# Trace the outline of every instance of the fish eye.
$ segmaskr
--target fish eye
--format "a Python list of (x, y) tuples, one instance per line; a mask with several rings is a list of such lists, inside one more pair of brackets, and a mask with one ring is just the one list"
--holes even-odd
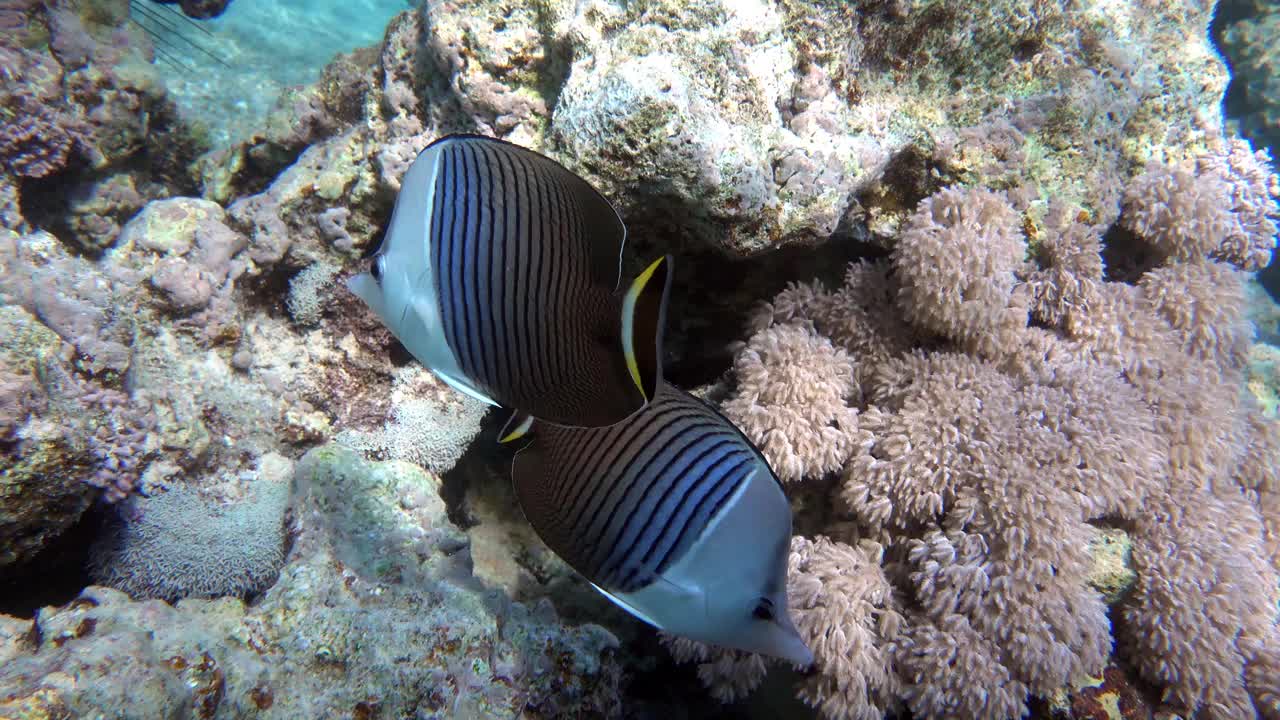
[(770, 599), (762, 597), (758, 601), (753, 611), (753, 616), (758, 619), (768, 621), (772, 621), (775, 616), (773, 603)]
[(376, 256), (371, 264), (370, 271), (371, 274), (375, 280), (380, 282), (382, 273), (383, 256)]

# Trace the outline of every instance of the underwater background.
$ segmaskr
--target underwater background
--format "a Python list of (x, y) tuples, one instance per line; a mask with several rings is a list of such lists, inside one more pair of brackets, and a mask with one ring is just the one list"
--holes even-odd
[[(1224, 718), (1280, 718), (1280, 276), (1277, 266), (1280, 4), (1262, 0), (856, 0), (378, 0), (312, 1), (0, 0), (0, 718)], [(456, 131), (496, 136), (549, 155), (599, 188), (627, 222), (624, 278), (663, 252), (675, 258), (664, 362), (669, 381), (713, 403), (757, 445), (788, 491), (794, 517), (788, 602), (817, 663), (811, 671), (658, 633), (611, 604), (548, 549), (526, 523), (510, 487), (511, 452), (493, 442), (507, 415), (454, 391), (417, 363), (343, 286), (381, 241), (407, 165), (435, 138)]]

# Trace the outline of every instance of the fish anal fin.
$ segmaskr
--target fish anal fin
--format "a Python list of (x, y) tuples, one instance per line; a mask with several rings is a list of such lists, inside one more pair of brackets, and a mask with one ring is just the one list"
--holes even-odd
[(638, 609), (635, 605), (625, 599), (593, 582), (588, 581), (594, 588), (616, 605), (633, 616), (658, 629), (663, 629), (663, 626), (657, 621)]
[(557, 491), (561, 486), (559, 477), (555, 472), (556, 468), (550, 466), (545, 452), (546, 438), (538, 431), (532, 439), (516, 452), (512, 462), (511, 473), (512, 485), (519, 507), (527, 522), (549, 548), (577, 570), (582, 568), (582, 552), (572, 528), (561, 516), (562, 509), (555, 500)]
[(672, 277), (672, 257), (665, 255), (656, 260), (637, 276), (624, 296), (622, 306), (621, 331), (625, 359), (630, 377), (647, 402), (654, 397), (661, 379), (662, 339)]
[(533, 416), (521, 410), (514, 410), (511, 415), (498, 433), (498, 444), (508, 444), (529, 436), (534, 424)]

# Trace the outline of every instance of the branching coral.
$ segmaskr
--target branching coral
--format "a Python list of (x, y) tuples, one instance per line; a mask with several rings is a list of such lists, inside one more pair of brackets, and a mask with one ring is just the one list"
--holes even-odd
[[(1162, 262), (1130, 284), (1104, 279), (1100, 231), (1070, 207), (1054, 202), (1043, 216), (1023, 215), (992, 191), (948, 188), (927, 199), (907, 219), (886, 263), (854, 265), (839, 291), (794, 285), (757, 313), (735, 367), (738, 387), (725, 409), (783, 467), (811, 479), (829, 472), (834, 457), (847, 457), (832, 499), (843, 516), (827, 531), (850, 544), (801, 538), (793, 548), (792, 603), (819, 665), (804, 697), (830, 718), (874, 718), (901, 703), (919, 718), (1008, 718), (1025, 714), (1029, 695), (1046, 696), (1080, 675), (1100, 673), (1115, 645), (1144, 678), (1162, 688), (1171, 711), (1208, 718), (1273, 716), (1277, 694), (1277, 531), (1280, 521), (1276, 459), (1280, 431), (1243, 399), (1241, 392), (1251, 330), (1244, 318), (1243, 270), (1256, 267), (1275, 244), (1275, 177), (1248, 147), (1235, 143), (1191, 163), (1149, 171), (1130, 186), (1123, 223), (1161, 253)], [(1101, 594), (1090, 585), (1090, 544), (1100, 526), (1117, 524), (1129, 532), (1137, 581), (1110, 616)], [(857, 441), (816, 430), (816, 419), (796, 412), (773, 412), (773, 423), (752, 420), (761, 398), (802, 398), (822, 418), (851, 418)], [(857, 367), (852, 385), (793, 387), (848, 363)], [(1034, 228), (1032, 262), (1024, 261), (1026, 228)]]

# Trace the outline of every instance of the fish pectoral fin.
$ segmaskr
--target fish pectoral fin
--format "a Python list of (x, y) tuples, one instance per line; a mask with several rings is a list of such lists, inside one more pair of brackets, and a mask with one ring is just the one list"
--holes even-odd
[(385, 312), (381, 288), (371, 274), (367, 272), (363, 272), (349, 278), (345, 283), (347, 289), (368, 305), (385, 323)]
[(672, 259), (670, 255), (664, 255), (656, 260), (637, 276), (624, 296), (622, 305), (621, 336), (627, 368), (632, 380), (648, 402), (654, 397), (661, 379), (662, 339), (672, 277), (671, 269)]
[(435, 375), (448, 385), (463, 394), (489, 405), (497, 407), (501, 405), (469, 384), (435, 368), (428, 368)]
[(587, 581), (602, 594), (615, 604), (630, 614), (650, 625), (661, 630), (664, 629), (661, 624), (638, 609), (632, 604), (618, 595), (607, 590), (593, 582)]
[(534, 420), (533, 416), (521, 410), (514, 410), (511, 415), (498, 433), (498, 444), (507, 444), (528, 436), (533, 426)]

